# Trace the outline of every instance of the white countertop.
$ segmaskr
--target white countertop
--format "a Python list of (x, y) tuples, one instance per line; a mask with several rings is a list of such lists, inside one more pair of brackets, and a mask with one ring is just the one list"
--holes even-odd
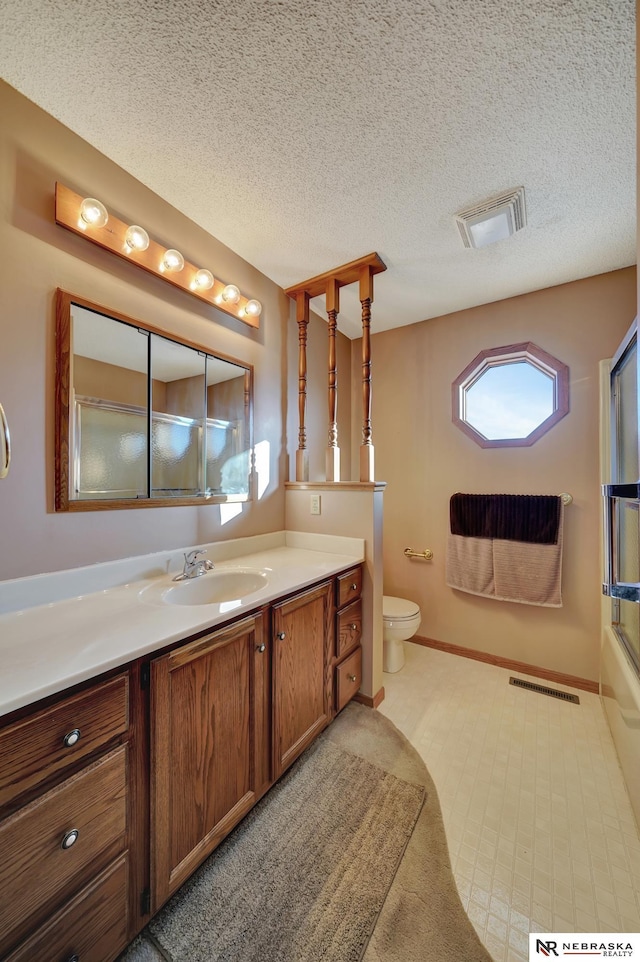
[[(335, 539), (340, 549), (349, 540), (349, 553), (290, 546), (296, 538), (289, 538), (286, 544), (216, 562), (214, 572), (245, 567), (261, 569), (268, 578), (266, 586), (239, 600), (222, 604), (186, 605), (165, 604), (159, 598), (160, 591), (143, 591), (151, 585), (172, 587), (175, 568), (166, 574), (143, 578), (74, 597), (68, 597), (0, 615), (0, 716), (160, 649), (169, 644), (257, 609), (277, 598), (336, 574), (364, 560), (364, 543), (354, 539)], [(321, 547), (331, 546), (328, 537)]]

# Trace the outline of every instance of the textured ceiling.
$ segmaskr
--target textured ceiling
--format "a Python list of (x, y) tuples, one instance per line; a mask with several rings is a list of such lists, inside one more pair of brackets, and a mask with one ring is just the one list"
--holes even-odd
[[(10, 83), (283, 287), (377, 249), (389, 270), (376, 279), (372, 329), (378, 331), (636, 263), (634, 0), (213, 0), (108, 0), (0, 0), (0, 73)], [(510, 239), (478, 251), (462, 247), (454, 213), (521, 184), (526, 188), (528, 226)], [(359, 306), (351, 289), (342, 297), (341, 329), (353, 336), (359, 334)]]

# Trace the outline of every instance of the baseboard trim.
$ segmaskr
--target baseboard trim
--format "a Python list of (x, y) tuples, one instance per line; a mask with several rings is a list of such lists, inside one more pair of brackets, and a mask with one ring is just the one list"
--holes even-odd
[(381, 704), (385, 697), (385, 692), (384, 687), (381, 687), (377, 693), (373, 697), (359, 692), (355, 695), (353, 700), (368, 707), (376, 709)]
[(599, 690), (598, 682), (574, 676), (509, 659), (489, 653), (466, 648), (459, 646), (415, 635), (410, 641), (419, 645), (432, 648), (460, 656), (476, 660), (537, 677), (563, 685), (598, 694)]

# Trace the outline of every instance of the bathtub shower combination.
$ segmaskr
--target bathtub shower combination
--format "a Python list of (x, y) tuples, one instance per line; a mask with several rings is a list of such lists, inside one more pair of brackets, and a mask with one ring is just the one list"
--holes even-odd
[(609, 365), (603, 362), (601, 374), (602, 414), (602, 464), (604, 504), (604, 564), (605, 568), (601, 670), (601, 693), (637, 819), (640, 823), (640, 471), (639, 450), (637, 317)]

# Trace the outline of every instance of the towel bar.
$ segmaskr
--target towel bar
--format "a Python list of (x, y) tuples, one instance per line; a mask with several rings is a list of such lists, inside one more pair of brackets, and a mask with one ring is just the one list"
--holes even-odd
[(422, 558), (425, 560), (432, 560), (433, 556), (433, 552), (429, 549), (427, 549), (422, 552), (418, 552), (414, 551), (409, 547), (404, 549), (404, 555), (409, 558)]

